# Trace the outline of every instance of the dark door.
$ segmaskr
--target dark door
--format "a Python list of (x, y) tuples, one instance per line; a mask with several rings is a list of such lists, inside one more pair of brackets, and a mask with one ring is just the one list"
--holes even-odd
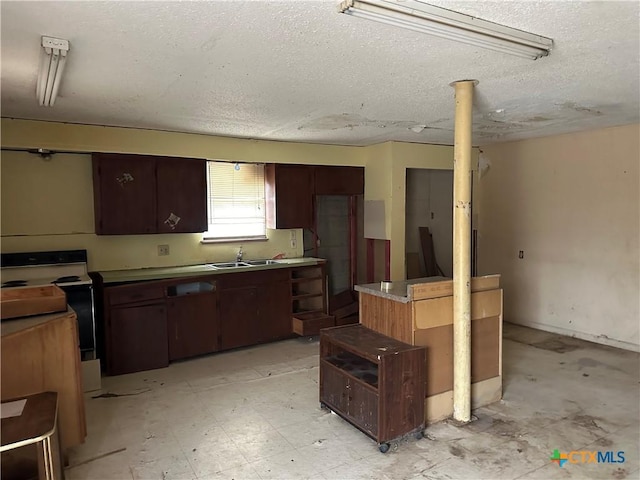
[(220, 345), (221, 349), (229, 349), (258, 343), (260, 336), (259, 330), (258, 309), (257, 301), (258, 295), (258, 287), (242, 287), (223, 290), (219, 292), (220, 338)]
[(111, 343), (110, 374), (122, 374), (169, 366), (166, 308), (164, 304), (152, 304), (152, 305), (117, 307), (110, 310), (110, 328)]
[(155, 160), (151, 157), (134, 155), (94, 154), (93, 160), (95, 215), (95, 228), (97, 234), (144, 234), (156, 232), (156, 193)]
[(179, 158), (157, 158), (157, 232), (162, 233), (188, 233), (203, 232), (207, 230), (207, 210), (206, 199), (207, 195), (206, 176), (206, 161), (201, 159)]
[(216, 303), (216, 295), (212, 293), (198, 293), (172, 297), (167, 300), (167, 309), (169, 344), (169, 361), (213, 352), (217, 350), (218, 338)]

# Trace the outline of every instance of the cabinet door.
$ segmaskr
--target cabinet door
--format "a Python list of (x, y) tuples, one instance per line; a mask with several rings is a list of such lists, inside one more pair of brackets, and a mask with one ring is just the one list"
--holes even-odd
[(378, 394), (370, 390), (355, 380), (349, 380), (348, 391), (348, 408), (347, 412), (355, 424), (360, 426), (364, 430), (368, 432), (375, 437), (378, 435)]
[(126, 306), (111, 308), (108, 328), (110, 337), (109, 373), (114, 375), (134, 372), (169, 366), (166, 308), (165, 303), (139, 306)]
[(300, 165), (267, 164), (265, 168), (265, 188), (267, 223), (267, 227), (283, 229), (290, 228), (311, 228), (313, 224), (313, 167)]
[(258, 296), (258, 287), (245, 287), (243, 288), (234, 288), (219, 291), (220, 342), (221, 349), (229, 349), (258, 343), (260, 337), (257, 300)]
[(155, 161), (153, 157), (133, 155), (107, 154), (93, 154), (95, 229), (97, 234), (144, 234), (156, 232), (156, 192)]
[(315, 169), (315, 195), (355, 195), (364, 194), (364, 167), (327, 166), (317, 166)]
[(288, 337), (292, 335), (291, 306), (290, 282), (286, 280), (263, 285), (258, 292), (258, 303), (261, 334), (260, 341), (271, 341)]
[(202, 293), (198, 294), (188, 294), (180, 296), (170, 297), (167, 301), (169, 360), (174, 360), (213, 352), (217, 350), (218, 340), (218, 330), (216, 306), (216, 295), (212, 293)]
[(320, 363), (320, 401), (326, 403), (333, 409), (343, 414), (348, 414), (350, 389), (349, 378), (342, 372), (334, 366), (329, 365), (327, 361), (323, 359)]
[(207, 211), (206, 198), (207, 194), (206, 177), (206, 161), (200, 159), (178, 158), (158, 158), (156, 163), (157, 173), (157, 233), (186, 233), (203, 232), (207, 230)]

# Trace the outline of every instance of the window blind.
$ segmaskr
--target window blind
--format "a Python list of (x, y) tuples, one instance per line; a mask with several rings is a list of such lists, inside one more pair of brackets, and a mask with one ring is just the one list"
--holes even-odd
[(205, 239), (249, 238), (254, 237), (265, 238), (265, 222), (264, 164), (232, 163), (208, 161), (208, 230), (204, 235)]

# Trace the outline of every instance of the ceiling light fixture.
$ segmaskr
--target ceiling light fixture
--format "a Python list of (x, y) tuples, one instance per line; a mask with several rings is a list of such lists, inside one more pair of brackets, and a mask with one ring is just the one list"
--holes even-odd
[(554, 40), (526, 32), (414, 0), (345, 0), (339, 6), (339, 12), (400, 27), (488, 49), (535, 60), (549, 54)]
[(66, 62), (69, 45), (69, 41), (51, 37), (41, 36), (41, 44), (43, 48), (39, 73), (37, 83), (37, 98), (41, 106), (53, 106), (59, 90), (62, 76)]

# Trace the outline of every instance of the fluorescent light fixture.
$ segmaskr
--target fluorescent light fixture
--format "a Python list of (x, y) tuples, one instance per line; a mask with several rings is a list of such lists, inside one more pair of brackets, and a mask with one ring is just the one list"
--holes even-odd
[(41, 36), (41, 44), (43, 48), (39, 73), (37, 83), (37, 98), (41, 106), (53, 106), (59, 90), (69, 48), (69, 41), (51, 37)]
[(526, 32), (414, 0), (345, 0), (339, 6), (339, 11), (350, 15), (380, 22), (468, 44), (534, 60), (549, 55), (554, 40)]

